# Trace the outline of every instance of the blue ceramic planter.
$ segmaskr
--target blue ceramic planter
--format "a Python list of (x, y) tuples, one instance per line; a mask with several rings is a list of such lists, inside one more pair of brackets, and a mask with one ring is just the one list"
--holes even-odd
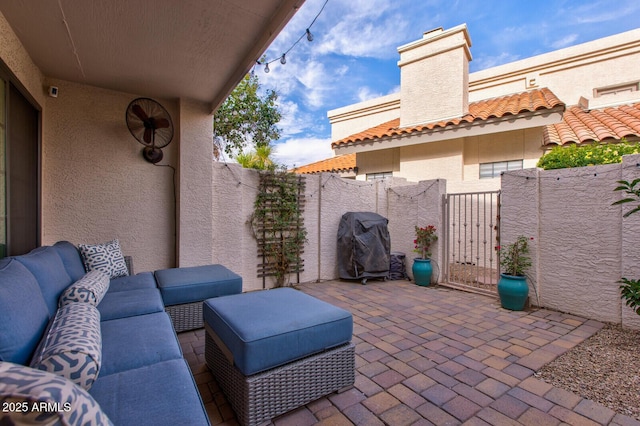
[(429, 286), (431, 283), (431, 278), (433, 270), (431, 263), (431, 259), (415, 258), (412, 266), (412, 270), (414, 278), (414, 282), (418, 285), (423, 286)]
[(523, 310), (528, 296), (529, 289), (525, 276), (514, 276), (501, 273), (497, 288), (501, 303), (501, 306), (506, 309), (517, 311)]

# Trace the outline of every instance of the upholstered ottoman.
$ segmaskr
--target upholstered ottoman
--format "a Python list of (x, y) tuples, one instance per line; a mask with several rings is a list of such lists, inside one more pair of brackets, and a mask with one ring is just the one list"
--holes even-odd
[(229, 295), (242, 293), (242, 278), (222, 265), (214, 264), (210, 265), (191, 267), (173, 268), (155, 271), (154, 273), (157, 285), (161, 293), (165, 309), (170, 316), (176, 332), (184, 331), (203, 327), (202, 302), (206, 299)]
[(355, 362), (354, 347), (351, 341), (353, 326), (352, 314), (347, 311), (291, 288), (279, 288), (205, 300), (203, 307), (206, 334), (205, 339), (205, 356), (206, 362), (235, 411), (241, 424), (256, 425), (333, 392), (351, 386), (355, 379)]

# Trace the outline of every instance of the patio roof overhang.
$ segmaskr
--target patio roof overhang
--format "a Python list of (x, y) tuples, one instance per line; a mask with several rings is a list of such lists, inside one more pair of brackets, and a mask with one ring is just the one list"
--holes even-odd
[(0, 11), (9, 23), (34, 62), (46, 77), (58, 79), (125, 92), (172, 99), (185, 98), (210, 103), (212, 112), (220, 105), (304, 2), (304, 0), (196, 0), (185, 2), (170, 0), (132, 0), (112, 2), (98, 2), (82, 0), (44, 0), (40, 1), (4, 1), (0, 3)]

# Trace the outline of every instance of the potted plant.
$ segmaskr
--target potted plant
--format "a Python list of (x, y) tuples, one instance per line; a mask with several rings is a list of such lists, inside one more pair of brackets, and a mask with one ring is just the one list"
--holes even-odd
[(511, 310), (520, 311), (524, 309), (529, 290), (526, 278), (526, 273), (531, 264), (531, 260), (529, 256), (529, 241), (534, 239), (523, 236), (519, 236), (516, 241), (504, 247), (500, 246), (496, 247), (499, 255), (501, 270), (498, 286), (498, 292), (502, 307)]
[(436, 228), (432, 224), (425, 227), (421, 227), (415, 226), (416, 239), (414, 240), (415, 252), (420, 253), (421, 257), (415, 259), (412, 268), (415, 284), (422, 286), (429, 286), (431, 282), (431, 276), (433, 271), (430, 258), (431, 254), (431, 246), (438, 238), (436, 234)]

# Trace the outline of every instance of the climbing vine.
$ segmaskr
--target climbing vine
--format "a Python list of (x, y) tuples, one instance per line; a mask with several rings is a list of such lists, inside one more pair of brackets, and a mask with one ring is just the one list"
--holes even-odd
[(263, 277), (263, 286), (267, 276), (275, 277), (277, 288), (286, 285), (289, 281), (290, 274), (296, 273), (299, 283), (299, 273), (304, 270), (302, 255), (307, 233), (304, 224), (303, 212), (304, 208), (304, 177), (283, 171), (262, 171), (260, 175), (259, 191), (254, 206), (254, 210), (251, 220), (254, 235), (258, 243), (258, 256), (263, 260), (258, 266), (258, 277)]

